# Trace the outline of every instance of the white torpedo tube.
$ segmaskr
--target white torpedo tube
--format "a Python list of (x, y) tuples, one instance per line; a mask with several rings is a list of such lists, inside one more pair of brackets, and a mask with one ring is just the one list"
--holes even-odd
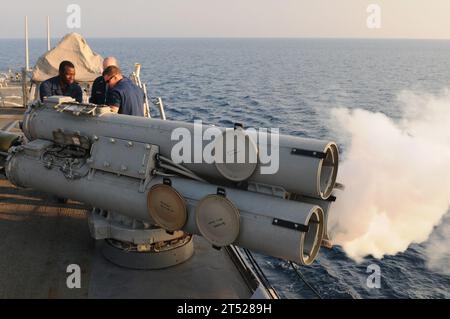
[[(186, 167), (204, 179), (244, 181), (281, 187), (288, 192), (326, 199), (331, 195), (336, 182), (339, 157), (338, 147), (335, 142), (289, 136), (280, 134), (276, 146), (279, 151), (279, 159), (278, 172), (271, 174), (262, 174), (263, 165), (259, 162), (242, 164), (223, 164), (203, 162), (182, 163)], [(194, 124), (177, 121), (171, 121), (115, 114), (105, 110), (110, 108), (98, 108), (85, 115), (88, 111), (80, 111), (76, 103), (59, 103), (60, 99), (51, 99), (43, 105), (32, 108), (26, 113), (23, 123), (23, 132), (29, 140), (40, 139), (54, 141), (54, 133), (59, 131), (64, 132), (75, 132), (88, 138), (93, 143), (101, 136), (158, 145), (160, 154), (165, 157), (171, 159), (171, 153), (177, 142), (172, 139), (172, 133), (178, 129), (184, 129), (192, 136), (202, 134), (213, 126), (202, 125), (202, 132), (198, 133)], [(268, 148), (254, 139), (246, 149), (246, 153), (260, 152), (261, 150), (251, 151), (255, 147)], [(236, 176), (234, 166), (246, 168)], [(202, 151), (211, 143), (207, 140), (202, 140)], [(226, 128), (214, 128), (225, 132)], [(192, 154), (196, 151), (193, 145)]]
[[(170, 178), (170, 184), (161, 177), (154, 177), (142, 192), (140, 180), (99, 170), (89, 177), (89, 168), (84, 164), (72, 170), (73, 177), (69, 177), (61, 171), (61, 167), (55, 163), (49, 163), (42, 157), (47, 149), (53, 145), (41, 140), (36, 140), (23, 146), (17, 147), (10, 157), (6, 168), (8, 179), (14, 184), (21, 187), (28, 187), (59, 196), (79, 201), (140, 220), (156, 224), (171, 231), (180, 230), (190, 233), (205, 236), (215, 248), (232, 244), (268, 255), (293, 261), (305, 265), (311, 264), (317, 256), (324, 233), (324, 217), (322, 209), (318, 206), (231, 188), (219, 188), (219, 196), (225, 196), (232, 204), (227, 203), (222, 208), (223, 202), (206, 202), (210, 195), (217, 194), (217, 186), (177, 177)], [(165, 191), (154, 192), (162, 185), (167, 186)], [(228, 210), (232, 207), (236, 216), (231, 216)]]

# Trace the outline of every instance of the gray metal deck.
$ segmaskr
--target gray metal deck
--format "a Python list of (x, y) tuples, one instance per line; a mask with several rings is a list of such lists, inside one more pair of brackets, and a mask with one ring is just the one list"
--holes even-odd
[[(169, 269), (145, 271), (125, 269), (111, 264), (101, 255), (99, 244), (90, 238), (86, 217), (87, 207), (82, 204), (70, 201), (66, 204), (60, 204), (50, 196), (33, 191), (14, 188), (4, 177), (0, 179), (0, 232), (2, 240), (0, 244), (0, 298), (175, 298), (179, 299), (190, 298), (251, 298), (251, 291), (225, 250), (216, 251), (200, 237), (194, 238), (195, 252), (193, 257), (184, 263)], [(66, 285), (67, 276), (66, 269), (69, 264), (78, 264), (82, 270), (81, 289), (68, 289)]]
[[(90, 278), (90, 262), (94, 255), (94, 243), (90, 239), (85, 217), (86, 207), (73, 202), (63, 206), (50, 197), (35, 192), (24, 190), (19, 190), (11, 186), (8, 181), (2, 178), (0, 182), (0, 232), (2, 239), (0, 243), (0, 298), (87, 298)], [(66, 286), (66, 266), (73, 263), (80, 265), (82, 272), (82, 289), (69, 290)]]
[(9, 86), (5, 87), (6, 86), (0, 86), (0, 107), (20, 107), (23, 105), (22, 92), (22, 88), (19, 83), (9, 83)]

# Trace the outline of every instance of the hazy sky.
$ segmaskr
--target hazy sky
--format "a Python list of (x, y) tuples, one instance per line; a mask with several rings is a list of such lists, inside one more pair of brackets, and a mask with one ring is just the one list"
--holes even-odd
[[(23, 34), (23, 16), (29, 15), (30, 31), (31, 37), (46, 37), (46, 15), (51, 17), (53, 37), (59, 37), (66, 33), (74, 31), (80, 33), (86, 37), (347, 37), (370, 38), (450, 38), (450, 0), (265, 0), (115, 0), (42, 0), (38, 1), (24, 0), (1, 0), (0, 38), (21, 38)], [(65, 23), (69, 15), (66, 11), (68, 4), (78, 4), (81, 8), (81, 29), (69, 29)], [(369, 29), (366, 22), (369, 15), (366, 11), (368, 5), (374, 3), (381, 6), (381, 29)]]

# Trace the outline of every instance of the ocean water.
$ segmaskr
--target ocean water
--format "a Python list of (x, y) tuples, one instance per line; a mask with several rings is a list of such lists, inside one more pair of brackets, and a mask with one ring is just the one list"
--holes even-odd
[[(130, 73), (135, 61), (143, 64), (142, 78), (148, 84), (150, 96), (161, 96), (165, 102), (167, 118), (188, 121), (198, 120), (223, 126), (231, 126), (238, 121), (249, 127), (280, 128), (282, 133), (299, 136), (337, 140), (345, 153), (346, 143), (330, 124), (330, 110), (334, 107), (358, 108), (374, 112), (380, 112), (395, 120), (400, 120), (402, 115), (397, 103), (397, 96), (404, 90), (437, 94), (450, 86), (450, 41), (379, 40), (285, 39), (87, 39), (92, 49), (104, 56), (111, 55), (118, 57), (126, 73)], [(330, 250), (322, 249), (316, 262), (311, 266), (300, 269), (306, 279), (319, 293), (322, 298), (450, 298), (450, 276), (429, 269), (425, 243), (410, 245), (407, 251), (379, 260), (368, 256), (360, 264), (347, 257), (339, 245)], [(299, 279), (288, 263), (274, 258), (257, 255), (257, 259), (272, 284), (284, 298), (316, 298), (315, 294)], [(0, 70), (22, 67), (23, 63), (22, 40), (0, 40)], [(381, 289), (370, 289), (367, 285), (367, 266), (377, 264), (381, 270)], [(30, 44), (32, 64), (45, 51), (46, 40), (32, 40)], [(435, 233), (450, 224), (448, 212)], [(450, 242), (443, 253), (448, 255)]]

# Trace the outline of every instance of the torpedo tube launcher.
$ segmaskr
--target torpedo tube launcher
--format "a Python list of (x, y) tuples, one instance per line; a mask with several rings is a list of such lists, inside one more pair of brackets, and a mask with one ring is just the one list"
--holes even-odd
[[(210, 162), (180, 163), (173, 161), (172, 152), (177, 143), (173, 139), (173, 132), (180, 129), (193, 135), (197, 134), (195, 124), (115, 114), (106, 107), (77, 103), (67, 98), (51, 97), (30, 107), (24, 117), (22, 129), (29, 142), (10, 148), (6, 169), (7, 178), (16, 186), (32, 188), (65, 198), (69, 198), (153, 224), (171, 232), (180, 230), (202, 236), (218, 249), (231, 244), (308, 266), (315, 260), (323, 240), (328, 238), (326, 231), (327, 218), (334, 191), (338, 166), (338, 149), (336, 143), (281, 135), (275, 141), (279, 150), (279, 163), (277, 171), (272, 174), (264, 174), (259, 154), (264, 145), (238, 126), (234, 128), (236, 139), (245, 142), (246, 159), (256, 155), (257, 162), (234, 163)], [(215, 128), (224, 133), (216, 141), (226, 137), (226, 128)], [(203, 126), (201, 133), (212, 126)], [(203, 141), (202, 147), (207, 147), (207, 142)]]

